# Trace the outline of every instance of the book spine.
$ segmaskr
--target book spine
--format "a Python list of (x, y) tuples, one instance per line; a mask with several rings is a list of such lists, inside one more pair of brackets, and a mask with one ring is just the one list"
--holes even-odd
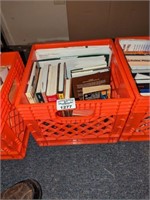
[(57, 96), (58, 94), (58, 99), (64, 99), (65, 98), (63, 93), (58, 93)]
[(25, 93), (26, 96), (30, 104), (31, 103), (32, 104), (33, 103), (37, 103), (37, 102), (33, 97), (31, 93)]
[(31, 91), (34, 96), (35, 94), (37, 85), (39, 77), (40, 69), (41, 68), (36, 68), (35, 76), (33, 80), (32, 89)]
[(146, 84), (150, 84), (150, 80), (148, 79), (143, 80), (145, 79), (135, 79), (137, 85), (138, 84), (142, 84), (142, 83)]
[(45, 102), (44, 101), (43, 97), (41, 93), (36, 93), (36, 97), (37, 97), (39, 103)]
[(57, 101), (58, 97), (57, 98), (57, 93), (56, 95), (46, 96), (47, 97), (47, 101), (50, 102)]
[(130, 65), (131, 70), (150, 70), (150, 65), (144, 66), (146, 65), (140, 65), (142, 66), (138, 65), (133, 66), (135, 65)]
[(137, 86), (139, 90), (144, 89), (149, 89), (150, 87), (150, 85), (148, 83), (144, 84), (145, 83), (141, 84), (143, 83), (139, 84), (137, 84)]
[(150, 95), (149, 91), (148, 93), (139, 93), (143, 96), (150, 96)]
[(149, 55), (149, 51), (124, 51), (124, 54), (129, 55)]
[(150, 93), (150, 89), (149, 88), (147, 89), (139, 89), (140, 91), (140, 93)]

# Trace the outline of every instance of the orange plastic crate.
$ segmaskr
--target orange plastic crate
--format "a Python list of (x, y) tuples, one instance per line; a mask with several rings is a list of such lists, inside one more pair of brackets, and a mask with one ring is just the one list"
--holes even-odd
[(8, 74), (4, 84), (0, 92), (1, 98), (1, 116), (0, 135), (1, 139), (0, 154), (0, 158), (3, 159), (20, 159), (24, 157), (25, 156), (27, 144), (29, 136), (29, 132), (22, 118), (16, 109), (14, 105), (15, 99), (18, 92), (20, 82), (21, 82), (24, 70), (24, 66), (20, 56), (18, 52), (11, 52), (7, 53), (2, 53), (0, 54), (1, 66), (5, 65), (9, 65), (11, 67)]
[[(132, 105), (134, 100), (134, 96), (130, 85), (124, 72), (116, 51), (115, 47), (111, 39), (107, 39), (103, 40), (97, 40), (85, 41), (52, 43), (46, 44), (37, 44), (33, 45), (30, 54), (24, 74), (23, 78), (18, 95), (17, 94), (16, 105), (19, 112), (25, 121), (28, 120), (32, 120), (32, 134), (35, 139), (40, 146), (62, 145), (75, 144), (82, 144), (105, 143), (113, 143), (117, 142), (119, 138), (124, 126)], [(26, 98), (25, 93), (26, 85), (28, 81), (30, 75), (31, 69), (33, 62), (36, 58), (35, 50), (39, 49), (52, 48), (68, 47), (83, 46), (88, 46), (91, 45), (108, 45), (112, 51), (111, 70), (111, 75), (112, 99), (102, 100), (98, 100), (76, 101), (76, 109), (81, 110), (92, 110), (93, 114), (89, 116), (79, 117), (63, 117), (57, 116), (56, 104), (55, 102), (43, 103), (29, 104)]]
[(121, 46), (120, 43), (121, 40), (132, 39), (130, 40), (134, 39), (137, 40), (137, 44), (139, 39), (150, 40), (150, 37), (143, 36), (141, 37), (128, 37), (116, 38), (115, 41), (115, 45), (117, 50), (124, 69), (135, 96), (135, 100), (133, 105), (129, 116), (125, 126), (122, 134), (120, 138), (120, 141), (146, 141), (150, 140), (150, 109), (149, 111), (150, 96), (141, 96), (139, 92), (135, 82), (133, 78), (128, 64)]

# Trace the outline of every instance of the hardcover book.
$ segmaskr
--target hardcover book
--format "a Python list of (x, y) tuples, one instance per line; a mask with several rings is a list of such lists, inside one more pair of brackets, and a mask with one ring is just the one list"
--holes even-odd
[(106, 84), (110, 84), (110, 71), (108, 71), (106, 72), (98, 73), (90, 75), (80, 77), (72, 78), (72, 84), (73, 94), (75, 98), (75, 99), (79, 99), (81, 100), (83, 99), (83, 95), (82, 88), (86, 87), (102, 85)]
[(43, 67), (42, 67), (40, 71), (38, 82), (36, 91), (36, 95), (38, 99), (38, 100), (40, 103), (43, 102), (47, 102), (46, 93), (47, 80), (48, 76), (48, 65)]
[(40, 70), (40, 66), (39, 68), (36, 62), (34, 62), (32, 68), (31, 74), (29, 80), (25, 94), (27, 98), (30, 103), (34, 103), (38, 102), (38, 99), (37, 99), (35, 94), (37, 86), (37, 84), (39, 76)]
[(58, 74), (58, 65), (49, 65), (48, 80), (46, 94), (47, 100), (48, 102), (55, 101), (58, 99), (57, 96), (57, 90)]
[(62, 62), (63, 63), (59, 63), (58, 66), (58, 78), (57, 91), (58, 99), (63, 99), (64, 97), (65, 84), (66, 74), (66, 63)]

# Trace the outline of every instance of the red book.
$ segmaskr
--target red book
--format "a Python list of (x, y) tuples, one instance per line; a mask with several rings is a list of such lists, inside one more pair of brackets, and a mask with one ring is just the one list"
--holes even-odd
[(49, 102), (56, 101), (58, 98), (57, 93), (56, 95), (46, 96), (47, 98), (48, 103)]

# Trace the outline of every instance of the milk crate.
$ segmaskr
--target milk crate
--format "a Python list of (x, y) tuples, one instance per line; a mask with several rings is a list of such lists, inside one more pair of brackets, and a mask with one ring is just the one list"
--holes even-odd
[(1, 116), (0, 135), (1, 139), (0, 150), (0, 157), (2, 160), (5, 159), (22, 159), (25, 155), (29, 136), (29, 132), (22, 118), (17, 110), (14, 105), (15, 99), (18, 92), (19, 86), (22, 79), (23, 74), (24, 70), (24, 66), (21, 58), (18, 52), (5, 52), (7, 53), (2, 53), (0, 54), (1, 66), (8, 66), (9, 70), (5, 81), (2, 87), (0, 92), (1, 98)]
[[(104, 39), (102, 40), (79, 41), (73, 42), (64, 42), (41, 44), (34, 44), (32, 47), (22, 81), (17, 98), (15, 104), (20, 114), (24, 120), (32, 120), (32, 134), (37, 143), (41, 146), (64, 145), (84, 144), (105, 143), (117, 143), (124, 127), (132, 105), (134, 100), (133, 92), (125, 74), (120, 61), (114, 45), (112, 39)], [(91, 111), (92, 109), (92, 114), (85, 116), (62, 117), (57, 115), (56, 102), (40, 103), (29, 104), (25, 94), (27, 84), (30, 76), (32, 65), (37, 58), (36, 50), (43, 49), (63, 48), (74, 47), (82, 47), (84, 46), (105, 46), (109, 48), (112, 54), (110, 63), (112, 95), (111, 99), (85, 100), (77, 100), (75, 110), (85, 111)]]
[[(150, 96), (143, 96), (140, 94), (135, 81), (133, 77), (127, 60), (124, 53), (123, 46), (124, 45), (128, 45), (128, 47), (135, 42), (137, 46), (144, 42), (144, 43), (150, 40), (150, 37), (143, 36), (141, 37), (128, 37), (116, 38), (115, 41), (115, 45), (120, 59), (122, 63), (123, 67), (128, 79), (133, 91), (135, 98), (135, 100), (131, 109), (131, 111), (126, 123), (123, 131), (120, 138), (120, 141), (149, 141), (150, 139), (150, 109), (149, 111)], [(131, 50), (129, 53), (133, 54), (132, 53)]]

